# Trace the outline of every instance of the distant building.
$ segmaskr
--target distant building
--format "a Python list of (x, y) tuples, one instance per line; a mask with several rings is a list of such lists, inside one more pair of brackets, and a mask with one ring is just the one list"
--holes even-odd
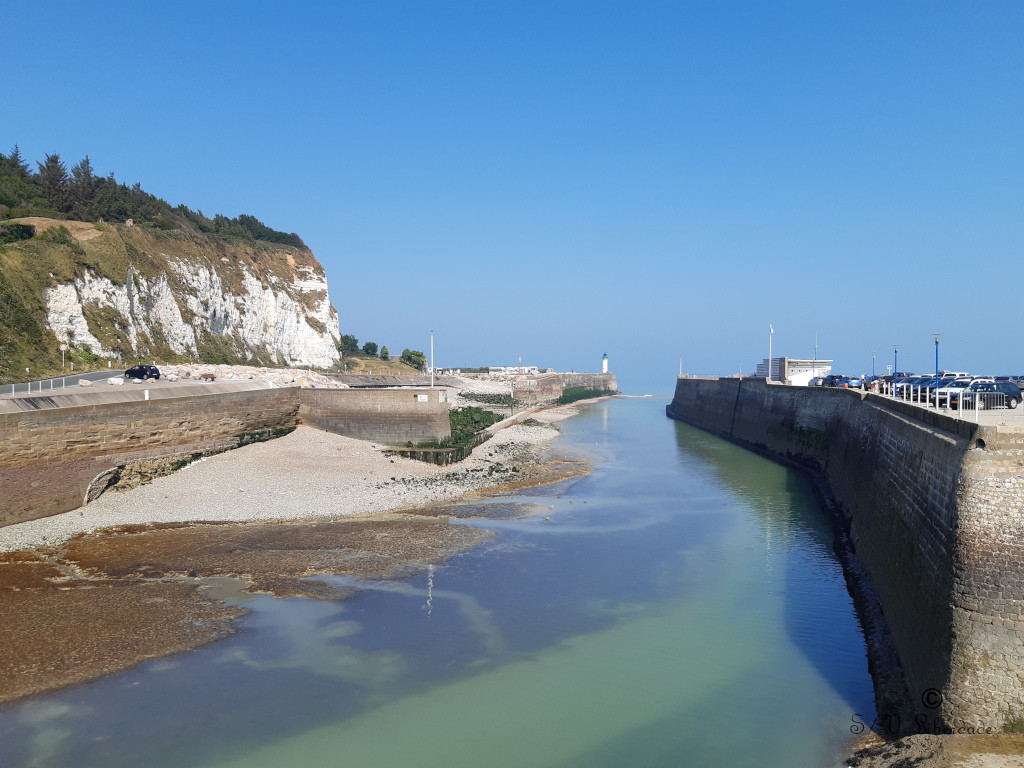
[[(806, 386), (812, 378), (825, 376), (830, 373), (833, 360), (798, 359), (783, 357), (773, 357), (770, 362), (770, 378), (777, 382), (794, 385)], [(769, 377), (769, 361), (766, 357), (756, 368), (755, 377)]]
[(539, 369), (535, 366), (493, 366), (488, 368), (488, 373), (492, 375), (535, 375), (539, 374)]

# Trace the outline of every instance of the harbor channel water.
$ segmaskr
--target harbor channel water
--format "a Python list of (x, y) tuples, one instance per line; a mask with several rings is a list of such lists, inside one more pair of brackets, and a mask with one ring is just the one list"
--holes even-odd
[[(864, 640), (832, 544), (830, 525), (802, 475), (665, 416), (663, 398), (622, 398), (597, 402), (566, 422), (551, 449), (590, 454), (595, 470), (586, 477), (474, 503), (494, 511), (493, 518), (464, 518), (451, 524), (482, 526), (496, 533), (486, 544), (402, 580), (376, 583), (336, 580), (359, 591), (354, 598), (336, 602), (249, 595), (225, 586), (224, 595), (249, 609), (235, 636), (189, 653), (156, 660), (98, 682), (0, 707), (0, 764), (36, 768), (285, 766), (585, 767), (756, 766), (760, 768), (837, 765), (850, 745), (852, 724), (875, 718)], [(509, 514), (511, 503), (529, 505), (530, 517)]]

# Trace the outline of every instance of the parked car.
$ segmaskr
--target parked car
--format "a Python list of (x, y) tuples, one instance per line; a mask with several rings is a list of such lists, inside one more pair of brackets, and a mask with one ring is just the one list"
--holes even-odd
[(939, 406), (943, 406), (947, 404), (951, 394), (960, 392), (971, 384), (971, 379), (956, 379), (952, 381), (940, 382), (940, 386), (931, 393), (929, 400)]
[(937, 384), (934, 376), (930, 376), (923, 385), (925, 390), (925, 400), (930, 400), (933, 393), (937, 386), (942, 387), (955, 380), (953, 377), (940, 377)]
[(845, 377), (839, 374), (830, 374), (825, 376), (822, 382), (821, 386), (826, 387), (842, 387), (842, 381)]
[(160, 371), (156, 366), (148, 365), (137, 365), (125, 371), (124, 376), (127, 379), (140, 379), (145, 380), (151, 378), (158, 380), (160, 379)]
[(1006, 381), (995, 381), (975, 380), (966, 387), (958, 392), (949, 393), (949, 404), (951, 408), (959, 407), (962, 400), (962, 407), (984, 409), (1005, 406), (1011, 409), (1015, 409), (1021, 401), (1021, 390), (1016, 384)]
[(897, 396), (903, 399), (910, 399), (912, 393), (916, 394), (916, 390), (920, 387), (927, 384), (927, 377), (919, 376), (911, 376), (900, 380), (896, 386)]

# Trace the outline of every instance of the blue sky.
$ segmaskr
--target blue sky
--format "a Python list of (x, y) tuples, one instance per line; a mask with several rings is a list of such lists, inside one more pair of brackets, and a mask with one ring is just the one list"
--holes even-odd
[(299, 233), (324, 265), (343, 331), (388, 347), (426, 349), (433, 329), (437, 365), (528, 364), (594, 371), (606, 352), (624, 390), (669, 390), (680, 365), (694, 373), (746, 373), (767, 354), (770, 323), (775, 354), (811, 357), (814, 346), (846, 373), (870, 373), (872, 351), (882, 372), (899, 343), (901, 368), (929, 372), (934, 366), (933, 332), (941, 332), (941, 367), (1023, 375), (1021, 293), (1024, 286), (1024, 2), (1000, 2), (728, 2), (353, 2), (59, 3), (37, 0), (4, 8), (2, 152), (17, 144), (32, 163), (55, 151), (71, 166), (88, 153), (95, 170), (208, 214), (252, 214), (272, 227)]

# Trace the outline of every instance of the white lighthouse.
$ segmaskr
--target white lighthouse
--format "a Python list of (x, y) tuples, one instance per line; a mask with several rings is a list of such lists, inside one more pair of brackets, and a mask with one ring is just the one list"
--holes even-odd
[(605, 352), (602, 359), (602, 373), (608, 373), (608, 356)]

